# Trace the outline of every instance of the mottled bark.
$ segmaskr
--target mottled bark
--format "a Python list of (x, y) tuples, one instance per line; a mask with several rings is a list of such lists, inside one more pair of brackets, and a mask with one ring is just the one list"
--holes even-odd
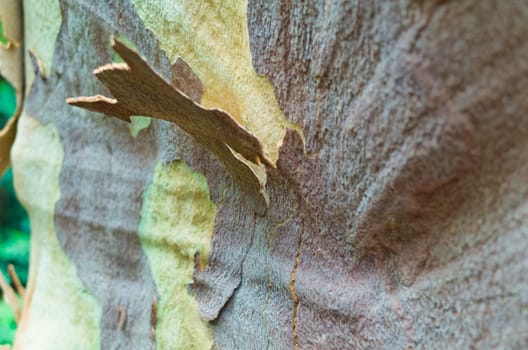
[[(43, 10), (26, 0), (25, 18), (39, 18), (54, 35), (52, 45), (26, 37), (37, 75), (27, 77), (28, 91), (12, 155), (17, 189), (31, 216), (33, 235), (30, 278), (16, 347), (27, 349), (138, 349), (215, 348), (219, 349), (472, 348), (524, 348), (528, 346), (528, 98), (528, 4), (524, 1), (283, 1), (215, 2), (123, 0), (109, 1), (47, 0)], [(235, 158), (266, 173), (259, 180), (265, 191), (255, 191), (230, 159), (209, 146), (203, 120), (189, 128), (154, 118), (142, 126), (132, 120), (133, 133), (126, 122), (67, 105), (66, 98), (99, 95), (128, 90), (99, 82), (91, 71), (112, 62), (111, 36), (124, 37), (133, 44), (151, 70), (166, 82), (154, 86), (172, 86), (198, 102), (192, 107), (223, 110), (238, 133), (226, 143), (241, 144), (240, 134), (257, 138), (268, 167), (242, 153)], [(137, 101), (148, 97), (153, 106), (166, 106), (168, 96), (183, 96), (179, 92), (136, 89)], [(37, 35), (35, 21), (25, 21), (25, 32)], [(174, 68), (180, 57), (195, 74)], [(146, 99), (136, 109), (149, 116)]]

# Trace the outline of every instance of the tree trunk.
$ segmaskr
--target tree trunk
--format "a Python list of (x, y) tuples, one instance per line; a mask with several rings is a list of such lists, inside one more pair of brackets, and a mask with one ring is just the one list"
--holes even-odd
[(28, 211), (32, 227), (30, 274), (15, 349), (297, 349), (524, 348), (528, 346), (528, 27), (528, 2), (520, 0), (404, 1), (308, 1), (24, 0), (25, 99), (11, 155), (17, 192)]

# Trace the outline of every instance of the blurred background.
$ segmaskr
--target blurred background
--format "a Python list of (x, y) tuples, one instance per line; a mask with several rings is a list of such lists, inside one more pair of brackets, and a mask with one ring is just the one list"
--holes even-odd
[[(7, 273), (7, 265), (13, 264), (22, 283), (25, 287), (27, 281), (29, 253), (29, 220), (24, 209), (18, 201), (14, 189), (12, 172), (10, 168), (0, 179), (0, 270), (10, 284), (11, 281)], [(4, 79), (0, 75), (0, 129), (3, 128), (7, 121), (14, 112), (16, 107), (15, 92), (12, 86)], [(12, 311), (2, 298), (0, 302), (0, 344), (12, 344), (16, 328), (16, 324)]]

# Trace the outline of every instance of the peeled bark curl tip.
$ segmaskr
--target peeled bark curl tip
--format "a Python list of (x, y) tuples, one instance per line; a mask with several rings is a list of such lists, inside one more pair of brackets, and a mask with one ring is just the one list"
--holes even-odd
[[(166, 81), (149, 67), (145, 60), (136, 52), (113, 37), (112, 44), (113, 48), (123, 59), (125, 63), (113, 63), (102, 66), (94, 70), (94, 74), (109, 90), (113, 97), (98, 96), (69, 98), (65, 101), (71, 105), (97, 112), (129, 122), (131, 116), (142, 115), (164, 120), (174, 123), (223, 161), (236, 179), (265, 196), (265, 171), (263, 165), (274, 168), (275, 164), (265, 155), (260, 141), (250, 132), (243, 127), (226, 112), (219, 109), (208, 109), (195, 102), (187, 95)], [(263, 168), (262, 171), (255, 171), (255, 167)]]
[(16, 125), (18, 118), (18, 114), (9, 120), (5, 127), (0, 131), (0, 178), (9, 167), (10, 165), (10, 151), (15, 139), (16, 133)]

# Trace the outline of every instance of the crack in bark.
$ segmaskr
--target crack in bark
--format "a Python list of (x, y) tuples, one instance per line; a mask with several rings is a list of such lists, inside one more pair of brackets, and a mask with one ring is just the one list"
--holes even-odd
[(298, 342), (297, 326), (298, 314), (299, 299), (295, 288), (296, 274), (298, 265), (300, 260), (301, 246), (302, 242), (303, 232), (300, 232), (297, 244), (297, 248), (294, 265), (291, 272), (290, 277), (290, 292), (294, 303), (293, 307), (292, 316), (292, 332), (294, 340), (294, 349), (298, 350), (299, 347)]
[(213, 321), (219, 318), (221, 313), (226, 309), (227, 305), (230, 303), (237, 291), (240, 287), (242, 283), (243, 279), (244, 269), (244, 265), (249, 252), (253, 246), (254, 242), (255, 234), (253, 234), (243, 257), (241, 260), (240, 265), (240, 272), (238, 280), (238, 282), (229, 295), (223, 304), (219, 309), (214, 318), (210, 319), (207, 320), (209, 321)]
[[(270, 253), (273, 247), (273, 243), (277, 233), (278, 229), (285, 225), (290, 221), (297, 210), (299, 202), (295, 201), (293, 208), (283, 220), (279, 222), (272, 228), (268, 245), (268, 250), (266, 256), (266, 267), (265, 265), (267, 284), (267, 292), (264, 306), (261, 313), (263, 318), (267, 334), (267, 323), (264, 314), (269, 304), (271, 296), (271, 290), (272, 286), (270, 274), (269, 263)], [(268, 340), (266, 345), (266, 349), (268, 349), (270, 344), (270, 340), (268, 336)]]

